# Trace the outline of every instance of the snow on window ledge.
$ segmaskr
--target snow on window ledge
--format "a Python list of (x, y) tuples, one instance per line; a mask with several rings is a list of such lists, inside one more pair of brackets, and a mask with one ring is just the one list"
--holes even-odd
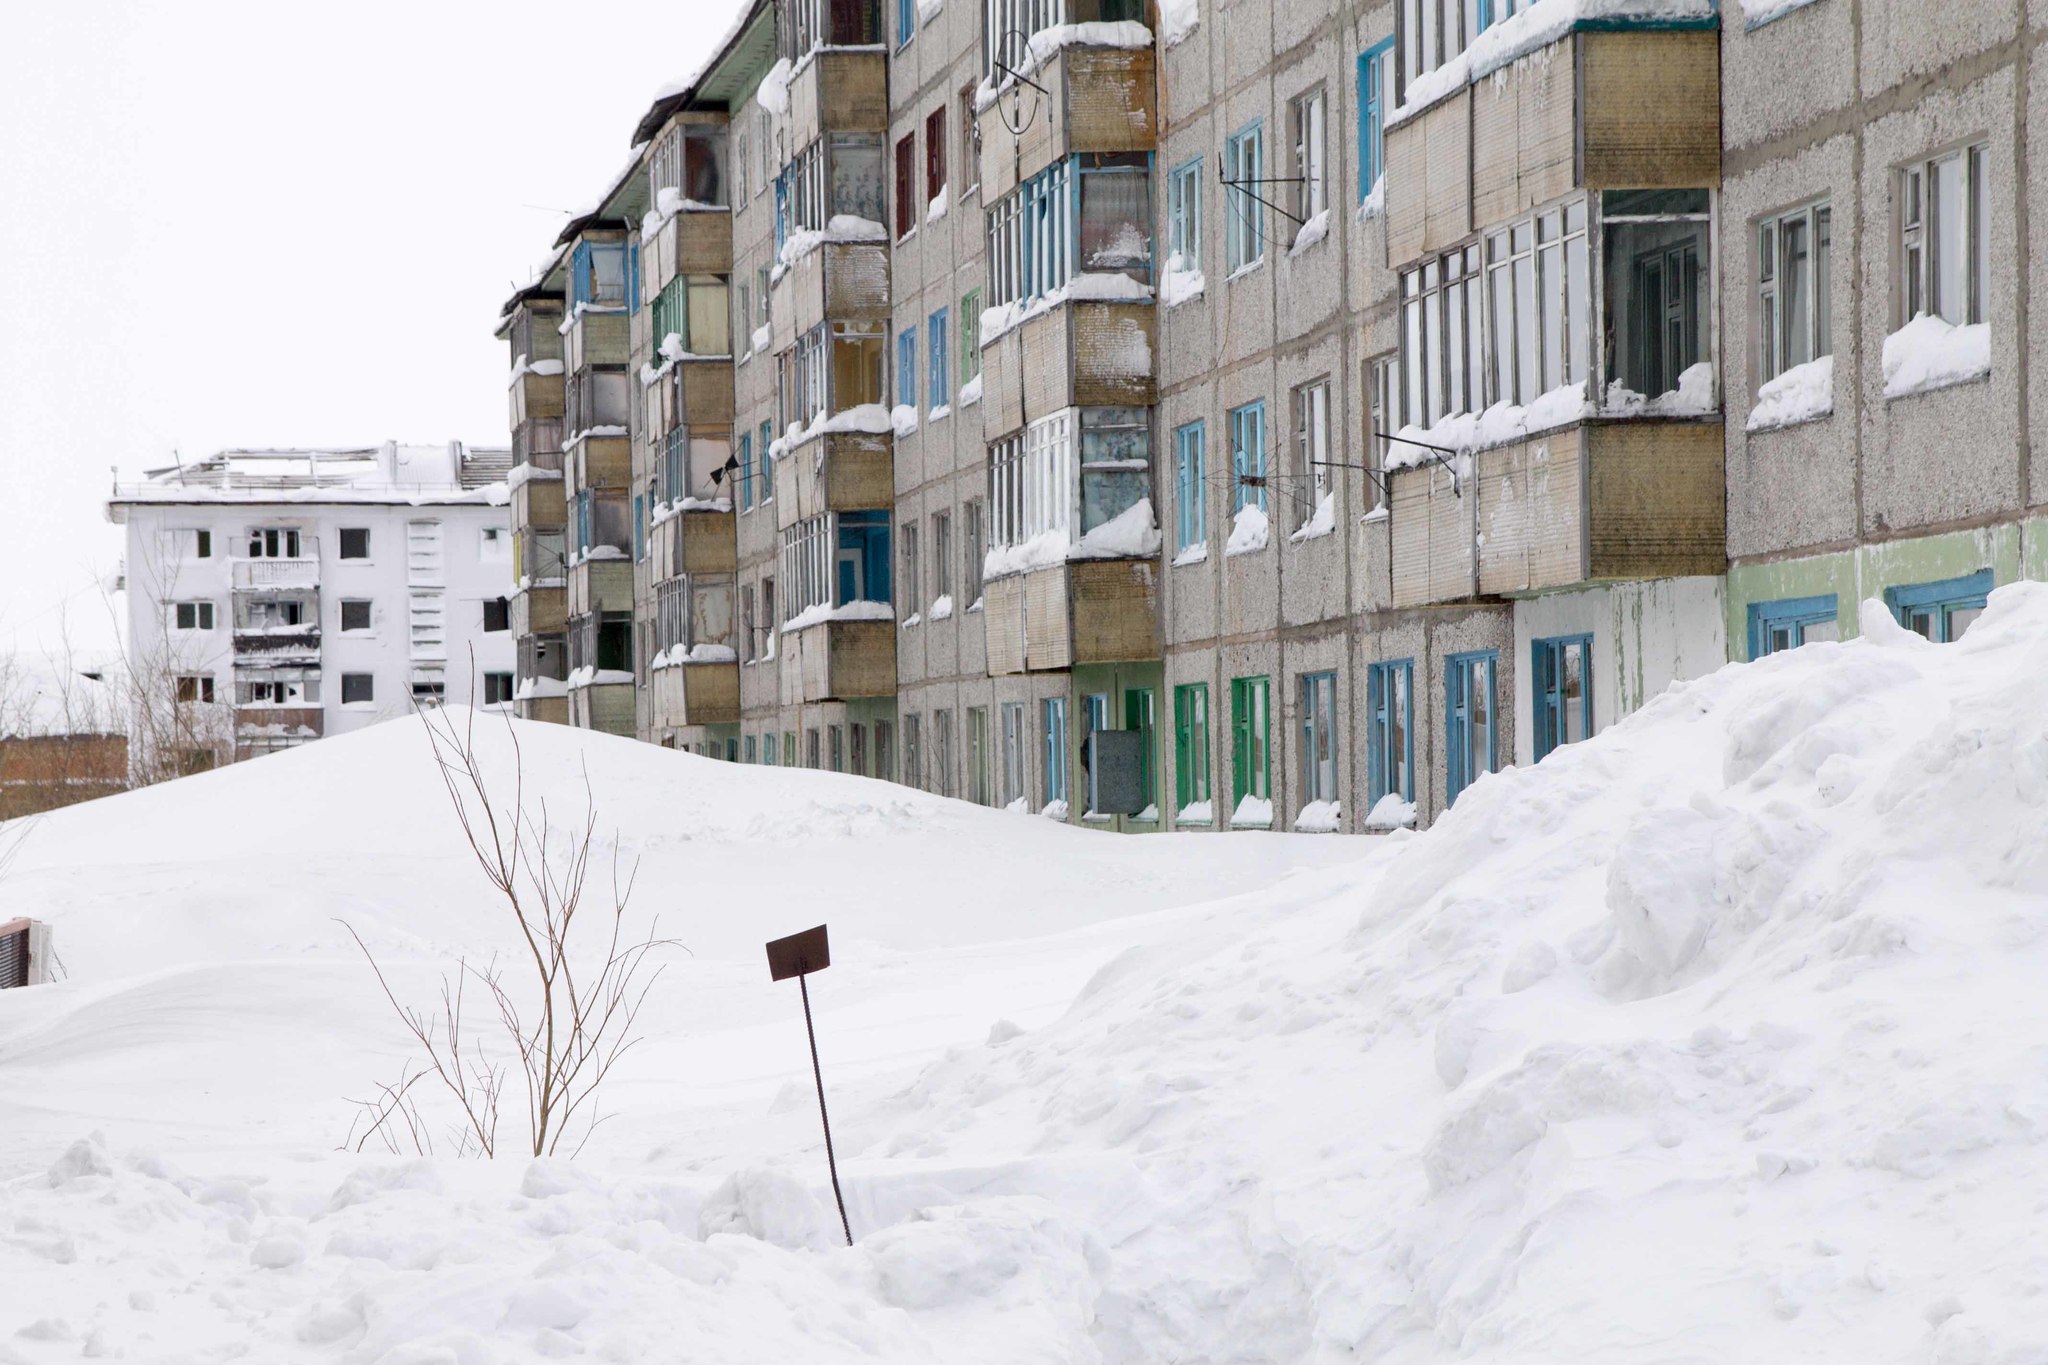
[(1815, 0), (1741, 0), (1745, 31), (1753, 31), (1812, 4)]
[(1330, 210), (1325, 208), (1311, 217), (1300, 227), (1288, 253), (1290, 258), (1298, 257), (1311, 248), (1327, 239), (1331, 220)]
[(1334, 489), (1322, 493), (1311, 516), (1296, 530), (1289, 535), (1290, 542), (1297, 544), (1330, 535), (1334, 529)]
[(1406, 800), (1397, 792), (1389, 792), (1378, 800), (1367, 814), (1364, 826), (1368, 832), (1382, 832), (1404, 828), (1413, 828), (1418, 810), (1414, 802)]
[(1262, 798), (1248, 793), (1242, 798), (1230, 817), (1231, 828), (1270, 829), (1273, 822), (1273, 804), (1270, 799)]
[(1265, 263), (1264, 254), (1242, 265), (1227, 275), (1224, 283), (1233, 284), (1259, 270)]
[(1178, 811), (1174, 820), (1177, 826), (1195, 826), (1206, 827), (1214, 824), (1214, 810), (1212, 802), (1206, 800), (1189, 804)]
[(1753, 406), (1744, 427), (1749, 433), (1777, 430), (1821, 419), (1833, 414), (1833, 356), (1825, 356), (1789, 369), (1759, 386)]
[(1179, 567), (1205, 562), (1209, 559), (1207, 542), (1199, 542), (1183, 547), (1171, 562), (1172, 566)]
[(1355, 212), (1356, 221), (1363, 222), (1383, 215), (1385, 206), (1385, 178), (1382, 173), (1375, 181), (1369, 192), (1362, 198)]
[(1249, 502), (1235, 514), (1232, 531), (1226, 546), (1226, 558), (1264, 551), (1269, 540), (1269, 524), (1265, 510)]
[(1921, 314), (1884, 340), (1882, 354), (1885, 399), (1889, 400), (1916, 395), (1987, 377), (1991, 368), (1989, 326), (1983, 323), (1956, 326), (1936, 316)]
[(1068, 819), (1070, 812), (1069, 803), (1063, 799), (1057, 799), (1049, 802), (1040, 810), (1039, 814), (1046, 818), (1058, 821), (1064, 821)]
[(1306, 804), (1297, 815), (1293, 827), (1297, 832), (1314, 833), (1332, 833), (1339, 830), (1341, 823), (1341, 803), (1336, 801), (1313, 801)]

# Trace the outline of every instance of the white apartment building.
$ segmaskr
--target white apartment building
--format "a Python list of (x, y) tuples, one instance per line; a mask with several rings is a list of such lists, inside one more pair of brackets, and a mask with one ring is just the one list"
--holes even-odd
[(510, 708), (515, 651), (507, 601), (514, 587), (506, 478), (509, 450), (388, 443), (356, 449), (228, 450), (193, 464), (149, 471), (141, 484), (118, 486), (108, 505), (109, 520), (125, 526), (128, 644), (141, 710), (163, 689), (176, 712), (193, 721), (176, 727), (202, 754), (199, 763), (245, 757), (364, 727), (440, 701)]

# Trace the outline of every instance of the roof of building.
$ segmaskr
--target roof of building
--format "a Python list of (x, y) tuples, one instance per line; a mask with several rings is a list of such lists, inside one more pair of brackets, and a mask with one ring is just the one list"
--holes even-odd
[(696, 73), (659, 91), (636, 126), (632, 140), (636, 146), (650, 140), (676, 111), (683, 108), (717, 109), (734, 107), (747, 97), (774, 60), (775, 27), (771, 0), (755, 0), (743, 9)]
[(145, 503), (278, 503), (503, 504), (510, 499), (505, 482), (512, 456), (506, 447), (470, 447), (459, 441), (433, 445), (389, 442), (369, 446), (301, 448), (234, 448), (195, 460), (147, 470), (141, 483), (117, 484), (109, 501), (110, 519), (120, 522), (125, 505)]

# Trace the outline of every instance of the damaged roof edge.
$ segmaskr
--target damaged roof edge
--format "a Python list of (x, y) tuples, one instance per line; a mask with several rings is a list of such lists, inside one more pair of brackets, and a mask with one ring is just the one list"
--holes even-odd
[(726, 108), (737, 102), (724, 98), (699, 98), (705, 87), (714, 85), (724, 66), (747, 47), (748, 40), (765, 20), (771, 30), (770, 39), (772, 45), (773, 0), (752, 0), (700, 69), (678, 88), (673, 88), (657, 96), (635, 126), (632, 139), (635, 145), (648, 141), (676, 111), (686, 108)]

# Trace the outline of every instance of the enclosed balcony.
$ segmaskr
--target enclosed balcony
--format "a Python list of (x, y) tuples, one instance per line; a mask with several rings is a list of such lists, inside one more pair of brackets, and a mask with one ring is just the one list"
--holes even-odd
[(791, 63), (788, 92), (790, 146), (802, 146), (820, 134), (832, 131), (884, 131), (888, 125), (887, 40), (879, 0), (792, 0), (784, 9), (778, 35), (780, 54)]
[(1015, 75), (994, 70), (975, 96), (982, 194), (988, 200), (999, 198), (1055, 163), (1076, 153), (1152, 152), (1157, 146), (1157, 60), (1153, 46), (1062, 45), (1058, 39), (1074, 30), (1041, 31), (1026, 42), (1017, 30), (1008, 30), (994, 55)]
[(893, 439), (889, 434), (860, 431), (832, 431), (810, 438), (778, 463), (778, 495), (774, 502), (779, 530), (830, 512), (847, 512), (890, 505), (894, 497)]
[(655, 652), (650, 668), (651, 720), (657, 730), (736, 722), (739, 718), (739, 625), (735, 622), (733, 578), (728, 574), (682, 576), (656, 584)]
[[(1717, 18), (1708, 6), (1696, 18), (1606, 19), (1571, 30), (1529, 51), (1513, 45), (1507, 24), (1471, 36), (1466, 44), (1433, 22), (1408, 26), (1398, 54), (1401, 100), (1385, 133), (1388, 262), (1397, 266), (1451, 246), (1472, 234), (1578, 189), (1716, 187), (1720, 184), (1720, 48)], [(1443, 0), (1413, 0), (1431, 13)], [(1468, 22), (1481, 11), (1467, 4)]]
[(894, 695), (897, 624), (892, 601), (891, 514), (885, 509), (823, 513), (782, 530), (781, 569), (787, 615), (776, 636), (783, 704)]

